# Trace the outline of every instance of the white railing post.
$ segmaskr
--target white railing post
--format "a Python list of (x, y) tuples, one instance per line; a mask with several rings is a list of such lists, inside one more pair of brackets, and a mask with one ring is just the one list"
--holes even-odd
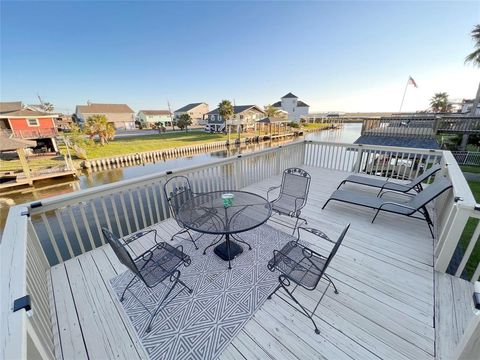
[(300, 165), (305, 165), (306, 163), (306, 153), (307, 141), (305, 141), (302, 143), (301, 154), (301, 161)]
[(358, 173), (362, 170), (361, 169), (363, 158), (363, 149), (361, 144), (359, 145), (358, 146), (358, 150), (357, 163), (356, 163), (354, 168), (354, 172)]
[(437, 245), (435, 262), (434, 267), (436, 271), (446, 273), (447, 269), (452, 258), (464, 229), (469, 218), (470, 211), (456, 204), (455, 203), (452, 213), (451, 218), (447, 220), (446, 226), (441, 233), (437, 234), (439, 240)]
[(275, 166), (274, 171), (275, 175), (276, 175), (280, 174), (281, 168), (281, 150), (282, 150), (281, 146), (280, 146), (275, 149)]
[(234, 169), (235, 182), (236, 188), (237, 190), (242, 188), (244, 187), (243, 183), (242, 168), (242, 158), (240, 154), (233, 163)]

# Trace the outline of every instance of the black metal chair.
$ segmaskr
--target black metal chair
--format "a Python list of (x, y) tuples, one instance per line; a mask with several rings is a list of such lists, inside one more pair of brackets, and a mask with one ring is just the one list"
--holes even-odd
[[(300, 309), (300, 310), (288, 301), (281, 297), (280, 298), (285, 301), (310, 319), (314, 325), (315, 329), (315, 333), (319, 334), (320, 332), (313, 318), (314, 314), (330, 285), (333, 285), (334, 291), (338, 295), (338, 290), (329, 276), (325, 273), (331, 261), (335, 255), (345, 236), (351, 224), (348, 224), (345, 228), (336, 242), (332, 241), (326, 234), (317, 229), (302, 227), (298, 227), (298, 237), (296, 241), (290, 241), (280, 250), (274, 250), (274, 255), (267, 265), (268, 269), (272, 271), (278, 270), (281, 274), (279, 276), (279, 284), (275, 289), (268, 297), (269, 300), (281, 287), (286, 293)], [(300, 286), (307, 290), (311, 291), (315, 290), (319, 282), (323, 277), (328, 283), (314, 309), (310, 311), (299, 302), (294, 295), (294, 291)], [(318, 236), (323, 239), (335, 244), (327, 258), (320, 254), (299, 243), (300, 237), (300, 229)], [(292, 290), (288, 288), (295, 283)]]
[[(191, 262), (190, 257), (184, 253), (181, 245), (174, 247), (164, 242), (157, 242), (157, 234), (156, 230), (149, 230), (140, 232), (129, 238), (126, 242), (121, 240), (106, 228), (102, 228), (103, 234), (122, 264), (126, 266), (134, 275), (123, 291), (120, 300), (123, 301), (126, 291), (134, 284), (141, 280), (148, 288), (153, 288), (168, 278), (172, 284), (154, 311), (150, 311), (136, 295), (131, 289), (130, 292), (149, 313), (151, 315), (145, 332), (150, 332), (153, 320), (163, 305), (178, 283), (179, 283), (192, 294), (193, 290), (180, 279), (181, 274), (179, 269), (180, 265), (189, 266)], [(146, 251), (133, 259), (126, 247), (130, 247), (131, 242), (154, 231), (155, 239), (155, 246)], [(169, 299), (170, 303), (183, 289)]]
[[(267, 198), (270, 202), (272, 207), (272, 211), (280, 215), (285, 215), (296, 219), (295, 225), (293, 229), (293, 235), (297, 228), (299, 220), (301, 220), (307, 225), (307, 220), (301, 217), (301, 211), (306, 204), (311, 180), (310, 174), (304, 170), (299, 168), (287, 168), (283, 173), (281, 185), (269, 188), (267, 192)], [(270, 201), (270, 193), (274, 190), (279, 188), (280, 189), (278, 197)]]
[(196, 240), (192, 235), (189, 229), (185, 227), (182, 223), (178, 221), (177, 215), (178, 211), (185, 202), (191, 199), (197, 195), (193, 191), (190, 182), (188, 178), (184, 176), (176, 176), (171, 178), (165, 183), (163, 188), (165, 196), (168, 201), (171, 214), (174, 218), (181, 229), (171, 237), (171, 241), (177, 236), (184, 234), (188, 234), (196, 249), (198, 249), (196, 242), (203, 234), (201, 234)]

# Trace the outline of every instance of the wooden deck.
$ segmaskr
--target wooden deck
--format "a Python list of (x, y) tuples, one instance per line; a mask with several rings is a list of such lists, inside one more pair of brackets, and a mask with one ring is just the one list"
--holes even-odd
[[(447, 359), (469, 316), (468, 305), (463, 309), (457, 304), (468, 304), (473, 289), (470, 283), (447, 275), (435, 276), (432, 266), (433, 256), (433, 242), (425, 223), (418, 220), (386, 214), (380, 215), (374, 224), (370, 223), (374, 211), (332, 202), (325, 210), (321, 210), (322, 205), (347, 173), (307, 167), (312, 176), (309, 200), (304, 212), (311, 226), (320, 228), (335, 239), (347, 222), (351, 222), (351, 229), (328, 271), (341, 292), (337, 295), (329, 291), (317, 310), (316, 315), (321, 334), (315, 334), (309, 320), (276, 297), (266, 302), (232, 342), (222, 355), (224, 359)], [(130, 359), (147, 358), (141, 344), (118, 302), (109, 289), (108, 280), (125, 270), (109, 246), (104, 246), (51, 268), (51, 307), (53, 315), (57, 357), (65, 359)], [(168, 220), (156, 225), (162, 238), (167, 240), (178, 228), (174, 221)], [(280, 182), (279, 175), (245, 189), (264, 195), (267, 188)], [(311, 306), (320, 294), (319, 290), (299, 292), (299, 299)], [(139, 252), (149, 246), (149, 238), (137, 244)], [(311, 237), (313, 247), (321, 251), (324, 244)], [(449, 341), (435, 342), (436, 336), (439, 332)], [(435, 301), (435, 292), (446, 295)], [(272, 227), (283, 228), (277, 222), (271, 221)], [(450, 313), (454, 311), (461, 314), (455, 317)], [(357, 190), (370, 191), (366, 189), (355, 186)]]

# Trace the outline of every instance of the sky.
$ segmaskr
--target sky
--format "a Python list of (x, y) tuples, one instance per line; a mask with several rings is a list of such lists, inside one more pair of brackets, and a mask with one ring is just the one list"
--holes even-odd
[(113, 1), (69, 1), (35, 2), (1, 0), (0, 8), (0, 101), (22, 101), (26, 104), (38, 103), (37, 94), (55, 105), (57, 111), (72, 112), (77, 104), (84, 104), (88, 101), (102, 103), (127, 103), (134, 109), (166, 109), (169, 101), (173, 110), (191, 102), (207, 102), (212, 110), (223, 99), (228, 99), (238, 104), (255, 104), (262, 106), (275, 102), (291, 91), (310, 106), (310, 111), (398, 111), (408, 78), (412, 76), (419, 87), (408, 86), (403, 111), (425, 110), (434, 92), (447, 92), (451, 99), (474, 98), (480, 79), (480, 69), (464, 64), (465, 56), (474, 50), (470, 32), (480, 21), (480, 1), (464, 2), (362, 2), (287, 2), (211, 1), (207, 2)]

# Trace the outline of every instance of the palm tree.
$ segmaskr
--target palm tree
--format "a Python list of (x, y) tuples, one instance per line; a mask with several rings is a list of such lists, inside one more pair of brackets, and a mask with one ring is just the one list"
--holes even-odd
[(46, 102), (42, 104), (42, 107), (44, 111), (49, 112), (53, 112), (54, 110), (54, 105), (52, 103)]
[(275, 107), (274, 106), (269, 104), (269, 105), (264, 106), (264, 111), (266, 115), (266, 117), (275, 117), (278, 115), (279, 111), (279, 109)]
[[(219, 103), (218, 108), (219, 115), (223, 118), (225, 125), (225, 129), (227, 126), (227, 121), (234, 116), (234, 109), (231, 102), (228, 100), (223, 100)], [(230, 143), (230, 140), (231, 126), (228, 126), (228, 140)]]
[[(480, 25), (476, 25), (471, 33), (472, 38), (474, 42), (474, 51), (465, 58), (465, 64), (470, 63), (476, 67), (480, 67)], [(474, 116), (479, 103), (480, 103), (480, 82), (478, 87), (476, 97), (472, 105), (473, 105), (470, 112), (470, 116)]]
[(188, 130), (188, 126), (192, 125), (192, 120), (191, 116), (187, 113), (184, 113), (178, 117), (176, 121), (177, 125), (182, 131), (184, 128), (186, 133)]
[(430, 103), (431, 108), (434, 113), (441, 112), (451, 112), (452, 108), (452, 105), (448, 103), (448, 95), (445, 91), (440, 93), (435, 93), (433, 97), (431, 98)]
[(100, 139), (101, 146), (114, 138), (115, 133), (115, 129), (112, 123), (109, 123), (107, 118), (105, 115), (95, 114), (97, 115), (90, 116), (87, 120), (84, 129), (85, 134), (89, 136), (91, 139), (97, 135)]

